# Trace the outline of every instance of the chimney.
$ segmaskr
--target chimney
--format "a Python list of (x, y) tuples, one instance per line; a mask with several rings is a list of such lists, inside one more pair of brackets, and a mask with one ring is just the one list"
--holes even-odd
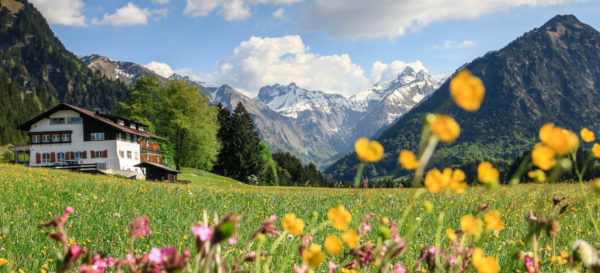
[(104, 114), (103, 113), (101, 108), (100, 108), (94, 108), (94, 111), (96, 115)]

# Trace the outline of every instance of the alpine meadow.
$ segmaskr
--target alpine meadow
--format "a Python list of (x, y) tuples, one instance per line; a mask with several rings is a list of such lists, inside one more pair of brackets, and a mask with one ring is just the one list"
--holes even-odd
[(220, 1), (192, 0), (180, 1), (0, 0), (0, 201), (0, 272), (15, 273), (139, 273), (289, 273), (399, 273), (600, 272), (600, 61), (599, 3), (591, 1), (404, 1), (244, 0)]

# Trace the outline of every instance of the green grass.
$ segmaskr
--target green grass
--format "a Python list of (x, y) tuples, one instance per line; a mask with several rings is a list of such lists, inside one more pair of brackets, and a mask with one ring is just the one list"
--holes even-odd
[[(476, 210), (479, 204), (488, 203), (492, 209), (499, 209), (507, 227), (496, 236), (490, 236), (476, 244), (484, 248), (486, 254), (495, 256), (506, 273), (517, 267), (523, 270), (522, 263), (513, 258), (516, 252), (530, 250), (529, 242), (519, 242), (528, 229), (524, 217), (529, 210), (536, 210), (545, 216), (552, 208), (551, 198), (555, 194), (569, 196), (565, 202), (571, 205), (561, 219), (562, 230), (554, 243), (544, 235), (539, 247), (554, 246), (551, 251), (544, 250), (540, 253), (546, 263), (542, 264), (542, 272), (554, 271), (548, 260), (553, 251), (566, 250), (575, 239), (584, 239), (598, 247), (598, 239), (585, 215), (584, 206), (587, 202), (593, 206), (593, 216), (598, 220), (598, 200), (586, 185), (586, 194), (582, 194), (578, 184), (526, 185), (504, 187), (492, 192), (480, 187), (472, 187), (463, 195), (425, 193), (413, 199), (416, 190), (388, 189), (346, 189), (249, 186), (230, 179), (197, 170), (185, 169), (179, 178), (193, 181), (189, 186), (122, 179), (109, 176), (81, 174), (64, 171), (0, 164), (0, 238), (0, 258), (8, 258), (9, 264), (0, 267), (0, 272), (22, 269), (27, 272), (38, 272), (47, 265), (52, 273), (54, 266), (48, 261), (56, 258), (55, 251), (61, 248), (46, 236), (40, 224), (61, 213), (66, 205), (75, 207), (75, 213), (70, 217), (66, 227), (68, 234), (73, 241), (111, 256), (124, 256), (129, 250), (127, 226), (132, 219), (144, 215), (148, 217), (153, 235), (136, 241), (135, 249), (138, 253), (154, 246), (173, 245), (179, 249), (195, 249), (190, 227), (202, 219), (203, 210), (207, 211), (211, 217), (215, 214), (236, 213), (244, 217), (237, 235), (239, 244), (233, 247), (225, 246), (226, 260), (231, 260), (243, 247), (259, 224), (272, 213), (278, 216), (277, 226), (281, 229), (280, 221), (286, 213), (293, 213), (306, 221), (306, 229), (327, 220), (327, 210), (342, 204), (353, 214), (351, 227), (356, 228), (362, 215), (374, 213), (373, 230), (377, 230), (383, 216), (397, 221), (411, 204), (417, 207), (400, 226), (401, 234), (410, 234), (408, 251), (400, 259), (409, 267), (415, 266), (422, 246), (434, 245), (439, 213), (444, 213), (442, 231), (448, 228), (459, 229), (459, 217)], [(297, 264), (301, 263), (297, 250), (297, 244), (287, 243), (274, 254), (274, 264), (281, 264), (288, 254), (294, 254), (292, 261)], [(314, 236), (314, 243), (322, 244), (326, 235), (339, 232), (329, 226)], [(434, 213), (425, 213), (419, 204), (428, 199), (436, 205)], [(375, 240), (376, 232), (372, 233), (362, 240)], [(347, 263), (339, 256), (334, 256), (332, 261)]]

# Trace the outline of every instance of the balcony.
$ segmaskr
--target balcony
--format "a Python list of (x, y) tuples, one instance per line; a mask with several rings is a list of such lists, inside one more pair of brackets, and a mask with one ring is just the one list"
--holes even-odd
[(158, 144), (150, 142), (143, 141), (139, 141), (140, 148), (140, 152), (142, 153), (153, 154), (163, 155), (164, 153), (160, 148), (160, 147)]
[(166, 161), (165, 157), (161, 157), (161, 156), (155, 154), (147, 153), (142, 152), (141, 154), (140, 161), (143, 162), (152, 162), (159, 163), (166, 166)]

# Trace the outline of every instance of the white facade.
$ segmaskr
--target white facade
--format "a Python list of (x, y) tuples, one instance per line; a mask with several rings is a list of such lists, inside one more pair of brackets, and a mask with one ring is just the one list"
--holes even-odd
[[(49, 157), (54, 152), (55, 162), (68, 159), (66, 155), (63, 157), (59, 155), (66, 153), (73, 153), (75, 158), (68, 156), (70, 160), (80, 160), (85, 164), (99, 163), (99, 167), (105, 164), (105, 168), (112, 173), (119, 173), (119, 171), (126, 171), (141, 174), (142, 172), (140, 168), (133, 166), (140, 163), (140, 145), (135, 142), (129, 142), (121, 140), (96, 140), (84, 141), (84, 133), (83, 120), (78, 112), (71, 110), (60, 110), (51, 114), (48, 118), (44, 118), (31, 125), (29, 134), (42, 133), (49, 136), (49, 142), (44, 142), (45, 139), (41, 138), (30, 141), (30, 166), (41, 166), (54, 164)], [(70, 133), (70, 141), (65, 143), (53, 142), (54, 135), (60, 135), (62, 141), (64, 136)], [(64, 123), (56, 124), (51, 124), (54, 118), (64, 118)], [(123, 151), (123, 157), (121, 157), (119, 151)], [(92, 156), (92, 153), (100, 155), (100, 156)], [(40, 161), (38, 164), (38, 155), (39, 154)], [(127, 157), (130, 152), (131, 158)]]

